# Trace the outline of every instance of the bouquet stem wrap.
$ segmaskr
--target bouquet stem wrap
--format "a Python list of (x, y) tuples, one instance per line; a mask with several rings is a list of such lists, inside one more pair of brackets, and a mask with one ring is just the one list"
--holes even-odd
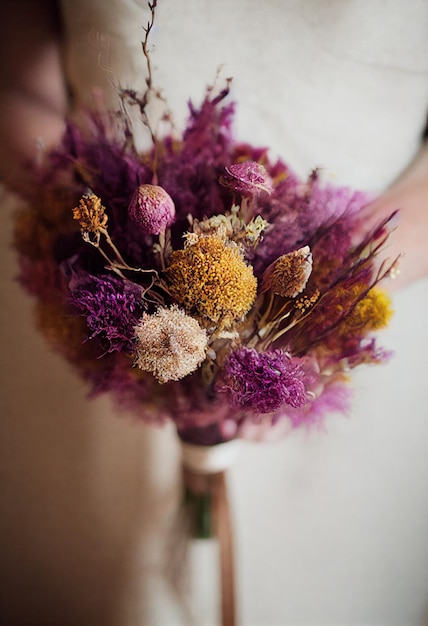
[(235, 626), (237, 622), (237, 614), (233, 526), (228, 494), (227, 481), (227, 469), (233, 461), (241, 446), (241, 441), (235, 440), (214, 446), (199, 446), (183, 443), (182, 447), (183, 455), (182, 459), (185, 500), (185, 505), (191, 519), (191, 529), (195, 538), (201, 539), (215, 537), (218, 543), (220, 571), (221, 609), (221, 626)]

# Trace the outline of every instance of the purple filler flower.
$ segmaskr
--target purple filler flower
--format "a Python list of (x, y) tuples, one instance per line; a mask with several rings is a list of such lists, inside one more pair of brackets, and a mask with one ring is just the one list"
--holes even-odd
[(270, 413), (285, 404), (290, 405), (295, 408), (303, 406), (307, 401), (305, 386), (305, 373), (299, 363), (299, 359), (291, 357), (283, 351), (279, 350), (264, 353), (260, 353), (255, 350), (242, 347), (229, 355), (225, 365), (225, 387), (230, 393), (232, 405), (251, 409), (256, 413)]
[(143, 304), (141, 288), (137, 285), (129, 281), (123, 281), (111, 276), (96, 277), (86, 273), (80, 273), (73, 276), (70, 282), (71, 302), (86, 318), (87, 325), (91, 333), (89, 338), (99, 337), (102, 342), (107, 342), (107, 352), (121, 351), (128, 352), (133, 351), (134, 335), (134, 328), (143, 313)]
[(145, 234), (158, 235), (165, 231), (173, 222), (175, 218), (175, 206), (173, 200), (166, 191), (161, 186), (146, 184), (138, 187), (132, 197), (129, 207), (129, 213), (134, 222), (139, 225)]

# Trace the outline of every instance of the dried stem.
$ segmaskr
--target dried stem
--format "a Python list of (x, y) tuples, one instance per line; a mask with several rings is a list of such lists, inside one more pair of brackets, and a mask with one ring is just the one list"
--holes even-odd
[(153, 96), (163, 103), (165, 109), (161, 119), (169, 122), (173, 129), (172, 116), (165, 99), (159, 90), (155, 89), (153, 83), (153, 74), (149, 44), (150, 34), (153, 28), (156, 16), (157, 0), (147, 3), (150, 11), (150, 18), (145, 28), (143, 27), (145, 35), (142, 44), (142, 49), (146, 62), (147, 71), (146, 84), (146, 88), (142, 95), (131, 89), (123, 89), (121, 93), (123, 101), (126, 101), (128, 104), (138, 106), (143, 123), (148, 130), (154, 147), (153, 168), (153, 184), (157, 184), (156, 168), (158, 155), (158, 139), (148, 116), (147, 109), (151, 96)]

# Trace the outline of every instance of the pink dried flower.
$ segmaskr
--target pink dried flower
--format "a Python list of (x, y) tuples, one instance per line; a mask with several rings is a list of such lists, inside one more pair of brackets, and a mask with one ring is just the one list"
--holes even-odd
[(294, 429), (303, 425), (309, 427), (314, 426), (322, 426), (326, 417), (334, 413), (345, 415), (349, 412), (353, 393), (347, 381), (340, 375), (332, 375), (330, 378), (324, 381), (324, 386), (318, 396), (310, 402), (301, 410), (292, 408), (287, 409), (287, 415)]
[(225, 186), (243, 195), (256, 196), (264, 192), (270, 194), (273, 188), (272, 181), (264, 166), (254, 161), (245, 161), (245, 162), (233, 164), (225, 168), (225, 173), (222, 177), (220, 182)]
[(146, 184), (138, 186), (132, 197), (129, 207), (129, 213), (135, 223), (139, 225), (145, 234), (158, 235), (165, 231), (173, 222), (175, 218), (175, 206), (173, 201), (169, 194), (161, 186)]
[(195, 319), (187, 315), (175, 305), (170, 308), (161, 308), (153, 315), (144, 314), (135, 329), (135, 334), (137, 339), (136, 352), (136, 364), (141, 370), (151, 372), (160, 383), (180, 380), (195, 370), (205, 358), (207, 342), (207, 332), (201, 328)]

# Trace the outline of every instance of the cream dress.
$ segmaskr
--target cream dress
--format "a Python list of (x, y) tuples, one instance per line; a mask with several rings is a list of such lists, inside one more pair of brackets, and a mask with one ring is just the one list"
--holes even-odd
[[(207, 626), (216, 623), (216, 575), (214, 546), (209, 542), (191, 546), (191, 591), (188, 600), (176, 598), (165, 574), (176, 552), (171, 532), (179, 494), (179, 449), (172, 426), (156, 430), (113, 412), (107, 397), (87, 402), (85, 385), (57, 355), (51, 354), (33, 326), (32, 303), (15, 282), (16, 260), (10, 247), (12, 202), (4, 197), (1, 255), (1, 470), (4, 609), (10, 624), (45, 624), (83, 626)], [(428, 337), (428, 280), (421, 280), (394, 296), (395, 317), (382, 342), (397, 352), (390, 365), (363, 369), (354, 376), (355, 400), (351, 416), (327, 419), (325, 432), (295, 431), (278, 443), (246, 444), (229, 474), (237, 544), (239, 606), (242, 626), (394, 626), (423, 624), (428, 602), (428, 405), (426, 401)], [(405, 168), (417, 149), (428, 106), (428, 3), (424, 0), (160, 0), (151, 45), (156, 85), (162, 88), (177, 121), (182, 127), (189, 96), (198, 103), (221, 65), (220, 77), (233, 76), (232, 96), (238, 103), (235, 131), (237, 138), (270, 147), (304, 177), (315, 166), (323, 167), (325, 179), (378, 194)], [(116, 85), (143, 88), (145, 67), (140, 44), (149, 14), (146, 4), (122, 0), (63, 0), (69, 77), (78, 103), (90, 102), (98, 88), (113, 105)]]

